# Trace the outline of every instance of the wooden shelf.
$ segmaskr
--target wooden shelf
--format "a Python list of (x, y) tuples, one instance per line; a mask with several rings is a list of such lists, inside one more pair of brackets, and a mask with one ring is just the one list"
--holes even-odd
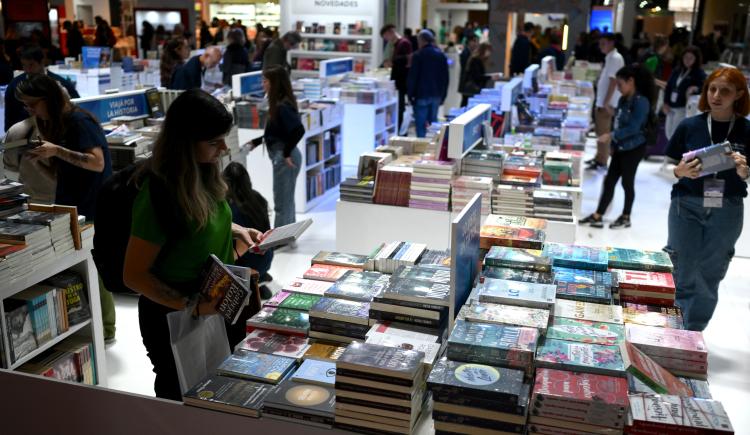
[[(33, 359), (45, 351), (81, 330), (91, 324), (91, 320), (90, 318), (85, 321), (70, 328), (70, 329), (48, 341), (33, 351), (19, 359), (10, 366), (10, 369), (14, 370)], [(96, 358), (100, 357), (97, 353)]]

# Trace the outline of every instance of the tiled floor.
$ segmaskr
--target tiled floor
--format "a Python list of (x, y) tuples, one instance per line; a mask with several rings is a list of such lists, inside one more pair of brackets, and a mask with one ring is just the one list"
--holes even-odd
[[(709, 349), (709, 359), (711, 391), (715, 399), (722, 401), (730, 416), (737, 434), (750, 434), (750, 414), (746, 411), (750, 398), (750, 293), (747, 286), (750, 281), (750, 258), (735, 258), (721, 287), (719, 305), (712, 321), (705, 333)], [(639, 169), (636, 188), (637, 196), (632, 218), (633, 228), (621, 230), (578, 228), (577, 243), (595, 246), (611, 245), (659, 250), (666, 243), (670, 180), (658, 174), (659, 163), (645, 162)], [(141, 341), (138, 324), (136, 298), (117, 296), (117, 341), (107, 348), (109, 387), (152, 396), (153, 375)], [(313, 218), (314, 224), (303, 237), (296, 251), (279, 251), (270, 273), (277, 279), (274, 290), (278, 288), (278, 283), (298, 275), (306, 269), (312, 256), (322, 249), (332, 250), (335, 246), (335, 197), (319, 206), (305, 216)], [(587, 214), (595, 209), (603, 173), (589, 174), (585, 181), (585, 196), (582, 213)], [(622, 189), (618, 186), (612, 209), (607, 217), (612, 221), (618, 216), (622, 205)]]

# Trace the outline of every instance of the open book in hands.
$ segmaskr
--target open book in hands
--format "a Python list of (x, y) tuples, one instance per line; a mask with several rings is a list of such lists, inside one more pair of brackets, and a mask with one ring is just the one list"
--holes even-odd
[(312, 219), (307, 219), (302, 221), (275, 228), (270, 230), (264, 234), (261, 240), (258, 244), (251, 248), (252, 251), (257, 252), (264, 252), (270, 249), (297, 241), (298, 238), (309, 228), (312, 223)]
[(212, 253), (206, 263), (201, 289), (201, 297), (205, 300), (215, 301), (216, 311), (224, 317), (230, 324), (234, 324), (248, 302), (255, 312), (260, 311), (260, 300), (258, 287), (259, 275), (257, 271), (249, 268), (226, 265)]

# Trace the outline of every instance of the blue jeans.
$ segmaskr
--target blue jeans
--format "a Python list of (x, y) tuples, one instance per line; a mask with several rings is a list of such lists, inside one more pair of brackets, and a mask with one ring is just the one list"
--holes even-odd
[(302, 159), (300, 151), (295, 147), (292, 151), (290, 156), (295, 166), (294, 168), (288, 166), (283, 155), (283, 148), (280, 146), (270, 146), (269, 153), (273, 167), (273, 185), (274, 207), (275, 215), (274, 228), (296, 222), (295, 209), (295, 189), (296, 179), (299, 173), (302, 163)]
[(439, 97), (431, 97), (429, 98), (417, 99), (414, 108), (415, 125), (417, 137), (425, 137), (428, 123), (432, 123), (437, 121), (437, 115), (441, 100)]
[(742, 197), (724, 198), (722, 208), (703, 208), (703, 197), (685, 196), (672, 198), (668, 220), (668, 248), (674, 267), (674, 275), (676, 287), (676, 305), (683, 310), (683, 319), (686, 329), (701, 331), (707, 326), (717, 305), (719, 284), (725, 276), (730, 262), (735, 252), (734, 246), (742, 231), (744, 210)]

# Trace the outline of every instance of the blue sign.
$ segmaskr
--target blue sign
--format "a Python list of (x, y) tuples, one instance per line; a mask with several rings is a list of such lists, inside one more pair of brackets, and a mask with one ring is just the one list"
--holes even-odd
[(149, 110), (146, 98), (145, 93), (141, 93), (126, 95), (113, 95), (95, 99), (83, 101), (74, 101), (78, 106), (90, 112), (97, 118), (99, 122), (109, 122), (112, 118), (120, 116), (140, 116), (149, 114)]
[(84, 46), (82, 49), (82, 66), (84, 69), (101, 68), (105, 68), (110, 66), (111, 58), (111, 49), (108, 47)]
[(346, 58), (342, 59), (337, 59), (326, 61), (324, 61), (325, 65), (324, 73), (323, 77), (328, 77), (338, 75), (345, 74), (353, 71), (354, 67), (354, 62), (352, 58)]
[(251, 75), (247, 75), (240, 78), (240, 89), (241, 95), (260, 94), (261, 96), (264, 92), (262, 84), (262, 74), (255, 74)]
[(462, 150), (463, 148), (463, 154), (470, 150), (479, 140), (483, 138), (483, 123), (490, 120), (490, 110), (488, 109), (484, 114), (476, 117), (464, 126)]
[(477, 193), (461, 212), (459, 216), (452, 222), (451, 231), (451, 281), (450, 328), (452, 330), (456, 315), (462, 306), (466, 303), (478, 273), (480, 250), (481, 204), (482, 193)]

